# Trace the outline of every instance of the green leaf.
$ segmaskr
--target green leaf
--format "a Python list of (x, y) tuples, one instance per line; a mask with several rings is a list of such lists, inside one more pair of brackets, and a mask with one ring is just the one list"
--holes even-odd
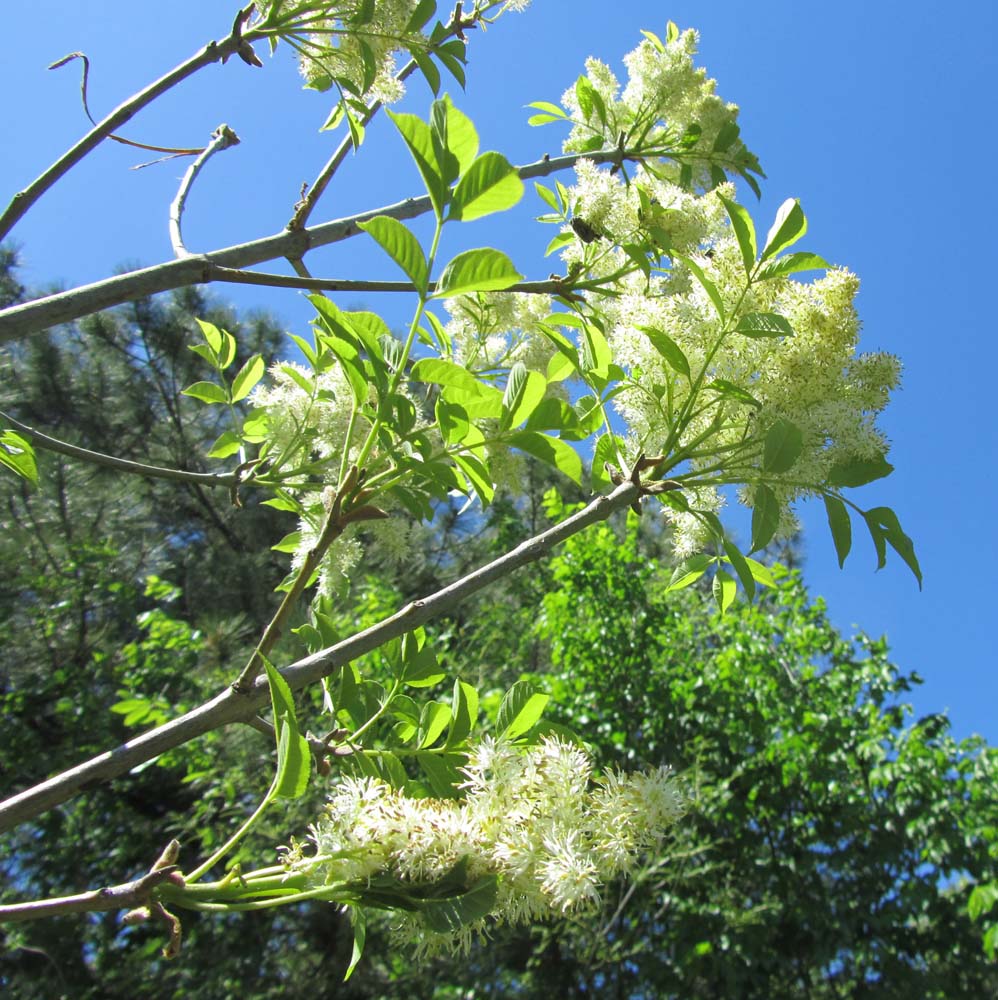
[(452, 722), (445, 745), (448, 749), (463, 744), (470, 734), (477, 718), (479, 701), (478, 693), (474, 687), (460, 680), (455, 681), (451, 708)]
[(399, 266), (412, 282), (418, 291), (425, 292), (428, 278), (428, 264), (422, 248), (417, 238), (403, 223), (387, 216), (379, 216), (358, 224), (358, 228), (368, 233)]
[(223, 370), (229, 367), (235, 358), (237, 349), (237, 344), (235, 338), (225, 330), (221, 331), (222, 339), (222, 347), (219, 353), (219, 368)]
[(414, 33), (420, 31), (433, 15), (436, 11), (436, 0), (420, 0), (413, 11), (407, 24), (404, 30), (404, 34)]
[(766, 243), (761, 256), (763, 262), (797, 241), (807, 232), (807, 222), (798, 199), (787, 199), (779, 208), (774, 222), (767, 235)]
[(223, 459), (235, 454), (240, 450), (242, 443), (240, 436), (231, 431), (224, 431), (216, 440), (207, 454), (211, 458)]
[(445, 444), (452, 445), (457, 445), (463, 443), (471, 428), (471, 424), (467, 410), (459, 404), (453, 403), (441, 396), (435, 406), (435, 414), (438, 426)]
[(758, 276), (759, 280), (767, 280), (772, 278), (808, 270), (827, 269), (832, 266), (819, 255), (807, 252), (796, 252), (769, 262), (760, 269)]
[(444, 179), (444, 169), (437, 156), (430, 126), (415, 115), (388, 111), (386, 112), (395, 124), (407, 145), (426, 187), (437, 218), (442, 220), (448, 194), (447, 185)]
[(445, 678), (445, 671), (441, 669), (431, 647), (425, 645), (415, 653), (406, 658), (403, 669), (401, 680), (406, 686), (414, 688), (425, 688), (434, 686)]
[(753, 338), (770, 338), (784, 336), (792, 336), (795, 332), (787, 319), (781, 315), (774, 313), (748, 313), (740, 319), (735, 329), (738, 333)]
[(750, 552), (760, 551), (766, 547), (774, 536), (779, 523), (780, 515), (780, 506), (772, 489), (764, 483), (758, 483), (753, 494), (752, 537)]
[(552, 466), (557, 469), (577, 484), (581, 485), (582, 471), (582, 464), (580, 456), (570, 445), (560, 439), (532, 431), (519, 431), (511, 435), (510, 442), (513, 446)]
[(719, 195), (721, 201), (730, 219), (741, 253), (745, 270), (746, 276), (750, 276), (755, 265), (757, 252), (756, 237), (753, 221), (747, 210), (742, 206)]
[(498, 419), (502, 412), (502, 401), (503, 393), (496, 388), (482, 383), (476, 383), (476, 388), (472, 391), (462, 387), (447, 386), (443, 389), (443, 394), (447, 401), (462, 407), (466, 412), (468, 417), (473, 420), (488, 419)]
[(847, 508), (842, 500), (826, 493), (823, 498), (825, 505), (827, 518), (837, 555), (840, 569), (842, 568), (851, 548), (851, 523)]
[[(559, 106), (549, 102), (541, 101), (529, 103), (526, 107), (536, 109), (543, 112), (548, 116), (551, 116), (550, 120), (559, 118), (563, 119), (567, 118), (565, 111)], [(531, 119), (530, 123), (533, 123)]]
[(829, 485), (842, 488), (851, 488), (858, 487), (888, 476), (894, 471), (894, 467), (887, 462), (884, 456), (878, 456), (872, 459), (858, 459), (848, 460), (836, 463), (830, 471), (827, 480)]
[(436, 287), (435, 297), (445, 298), (477, 291), (490, 291), (507, 289), (523, 278), (503, 252), (490, 248), (477, 248), (460, 253), (447, 264)]
[(712, 583), (712, 594), (722, 615), (727, 612), (734, 600), (737, 590), (737, 586), (734, 579), (726, 571), (718, 569)]
[(727, 151), (740, 137), (740, 128), (736, 122), (728, 120), (721, 128), (716, 136), (711, 150), (716, 153)]
[(805, 252), (797, 252), (771, 261), (761, 268), (758, 275), (759, 279), (763, 280), (808, 270), (827, 269), (831, 266), (825, 259), (816, 254)]
[(182, 391), (182, 394), (195, 398), (210, 405), (228, 402), (228, 397), (224, 389), (217, 385), (206, 381), (198, 381)]
[(410, 376), (413, 381), (433, 383), (443, 386), (453, 386), (467, 391), (473, 395), (477, 395), (480, 384), (466, 368), (442, 359), (429, 358), (419, 360), (413, 365)]
[(430, 747), (435, 743), (451, 720), (451, 712), (449, 707), (441, 702), (431, 701), (424, 704), (420, 717), (419, 730), (418, 748), (423, 749)]
[(292, 799), (300, 797), (307, 787), (311, 765), (311, 756), (307, 740), (299, 733), (292, 691), (284, 678), (269, 662), (263, 660), (271, 694), (275, 732), (277, 737), (278, 760), (274, 794), (278, 797)]
[(665, 593), (681, 590), (691, 585), (702, 577), (713, 561), (710, 557), (704, 554), (697, 554), (687, 559), (676, 567), (673, 572), (668, 586)]
[(769, 428), (764, 442), (763, 467), (767, 472), (782, 473), (790, 470), (799, 458), (803, 448), (803, 438), (800, 429), (787, 419), (780, 418)]
[(490, 473), (482, 461), (470, 453), (452, 455), (453, 460), (464, 475), (485, 506), (491, 503), (495, 492)]
[(725, 322), (725, 310), (723, 300), (717, 287), (707, 276), (698, 263), (691, 258), (678, 254), (673, 254), (673, 259), (681, 262), (690, 272), (705, 291), (716, 309), (721, 322)]
[(231, 392), (231, 402), (237, 402), (245, 398), (259, 382), (265, 372), (265, 364), (261, 354), (255, 354), (245, 362), (233, 380)]
[(896, 515), (892, 509), (887, 507), (879, 507), (868, 510), (863, 514), (874, 541), (878, 556), (878, 569), (884, 567), (886, 560), (884, 542), (890, 545), (910, 568), (921, 589), (923, 582), (922, 575), (911, 538), (904, 533)]
[(725, 379), (716, 379), (706, 385), (705, 389), (715, 392), (720, 395), (758, 408), (762, 408), (762, 403), (743, 388)]
[(453, 934), (464, 926), (482, 918), (492, 911), (496, 903), (498, 880), (496, 875), (486, 875), (476, 881), (472, 887), (462, 894), (436, 899), (421, 900), (416, 908), (429, 929), (438, 933)]
[(638, 326), (637, 328), (646, 335), (656, 350), (674, 370), (689, 379), (691, 374), (689, 363), (684, 353), (674, 340), (662, 331), (650, 326)]
[(737, 547), (725, 536), (723, 543), (725, 552), (741, 583), (749, 599), (753, 599), (755, 595), (755, 579), (746, 559)]
[(612, 351), (604, 334), (594, 323), (585, 323), (582, 328), (583, 340), (585, 350), (582, 363), (587, 372), (592, 373), (603, 379), (609, 378), (609, 367), (612, 363), (613, 359)]
[(222, 347), (222, 331), (215, 325), (197, 318), (196, 321), (199, 326), (207, 344), (217, 359)]
[(506, 693), (501, 702), (496, 721), (496, 733), (498, 737), (512, 741), (523, 735), (539, 720), (550, 697), (537, 691), (532, 684), (526, 681), (517, 681)]
[(445, 754), (425, 753), (419, 755), (418, 760), (420, 767), (427, 776), (431, 790), (436, 797), (455, 799), (461, 797), (457, 787), (464, 779), (457, 766), (465, 759), (461, 755), (453, 754)]
[(665, 46), (659, 37), (654, 33), (650, 31), (642, 29), (641, 33), (650, 41), (657, 51), (661, 53), (665, 51)]
[(350, 978), (362, 957), (366, 941), (366, 916), (362, 908), (356, 907), (350, 907), (350, 917), (353, 933), (353, 944), (350, 962), (344, 977), (344, 983)]
[(520, 426), (528, 419), (544, 398), (547, 388), (546, 380), (539, 372), (527, 371), (522, 362), (516, 362), (511, 369), (503, 399), (503, 413), (500, 425), (502, 430)]
[(524, 187), (513, 166), (498, 152), (486, 152), (477, 158), (463, 176), (453, 192), (448, 219), (468, 221), (510, 208), (522, 199)]
[(746, 556), (744, 558), (756, 583), (769, 587), (774, 587), (776, 583), (770, 568), (750, 557)]
[(448, 163), (448, 173), (446, 178), (449, 183), (466, 173), (476, 160), (479, 147), (479, 138), (471, 119), (455, 107), (449, 96), (445, 94), (441, 101), (434, 104), (443, 108), (442, 118), (438, 119), (445, 123), (446, 135), (446, 149), (452, 162)]
[(33, 448), (27, 439), (11, 430), (4, 430), (0, 435), (0, 463), (22, 478), (37, 486), (38, 482), (37, 466)]

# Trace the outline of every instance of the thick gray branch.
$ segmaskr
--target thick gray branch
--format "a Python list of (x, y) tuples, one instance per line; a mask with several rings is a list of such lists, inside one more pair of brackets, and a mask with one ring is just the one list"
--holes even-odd
[[(455, 606), (459, 602), (523, 566), (538, 560), (556, 545), (593, 524), (607, 519), (611, 514), (638, 501), (644, 488), (626, 480), (608, 495), (598, 497), (579, 512), (523, 543), (504, 555), (424, 599), (415, 601), (385, 620), (329, 648), (291, 664), (282, 671), (292, 690), (297, 690), (335, 672), (339, 667), (414, 629)], [(0, 833), (67, 801), (81, 791), (122, 774), (164, 752), (232, 722), (248, 722), (269, 700), (267, 681), (262, 675), (245, 694), (228, 688), (203, 705), (170, 722), (14, 796), (0, 804)]]
[[(379, 215), (386, 215), (399, 220), (415, 218), (431, 210), (430, 198), (424, 195), (297, 231), (285, 231), (242, 244), (136, 270), (8, 308), (0, 313), (0, 343), (5, 343), (62, 323), (68, 322), (104, 309), (153, 294), (191, 285), (208, 283), (214, 280), (212, 269), (216, 265), (236, 269), (282, 258), (299, 259), (311, 249), (341, 241), (360, 234), (358, 224)], [(544, 176), (570, 167), (584, 157), (598, 163), (617, 162), (630, 157), (627, 152), (608, 151), (544, 159), (518, 168), (520, 179)]]

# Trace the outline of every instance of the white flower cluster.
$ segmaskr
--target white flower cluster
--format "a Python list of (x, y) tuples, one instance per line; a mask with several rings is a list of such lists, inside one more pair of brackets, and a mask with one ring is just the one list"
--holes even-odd
[[(348, 450), (345, 463), (348, 467), (358, 451), (367, 428), (365, 420), (355, 420), (350, 441), (353, 396), (351, 387), (340, 365), (334, 365), (319, 373), (290, 362), (278, 362), (271, 366), (268, 380), (254, 389), (252, 404), (266, 413), (269, 443), (272, 455), (290, 459), (291, 466), (318, 463), (324, 464), (326, 487), (320, 495), (297, 490), (290, 483), (286, 489), (303, 503), (305, 511), (298, 524), (299, 540), (292, 558), (292, 571), (298, 571), (318, 540), (335, 495), (336, 481), (344, 450)], [(334, 540), (321, 563), (318, 584), (319, 594), (330, 596), (337, 592), (363, 557), (364, 551), (355, 526), (349, 525), (340, 537)], [(394, 516), (384, 520), (365, 522), (365, 531), (370, 534), (386, 559), (394, 563), (415, 561), (412, 549), (412, 526), (405, 517)], [(378, 456), (376, 451), (368, 467), (376, 467)]]
[(528, 369), (543, 372), (555, 349), (538, 329), (550, 313), (550, 298), (543, 295), (492, 292), (454, 297), (445, 303), (451, 317), (445, 328), (451, 343), (451, 360), (473, 372), (485, 374), (510, 367), (520, 360)]
[[(346, 778), (333, 794), (325, 814), (312, 831), (316, 855), (288, 858), (291, 868), (307, 871), (318, 884), (351, 883), (386, 872), (403, 882), (424, 886), (444, 877), (461, 861), (465, 864), (469, 883), (489, 873), (498, 876), (498, 893), (491, 919), (517, 925), (598, 903), (601, 884), (630, 870), (683, 813), (683, 796), (668, 768), (628, 775), (614, 771), (592, 778), (592, 762), (583, 748), (556, 738), (546, 738), (526, 751), (487, 737), (473, 749), (464, 772), (467, 778), (463, 800), (415, 799), (375, 778)], [(454, 935), (431, 933), (413, 917), (403, 913), (400, 933), (423, 950), (467, 948), (475, 934), (487, 929), (485, 917)]]
[[(406, 31), (419, 4), (419, 0), (377, 0), (365, 21), (361, 13), (367, 5), (361, 0), (285, 0), (279, 8), (286, 23), (291, 18), (297, 37), (294, 43), (301, 56), (301, 73), (309, 83), (327, 76), (346, 83), (346, 88), (365, 100), (372, 98), (386, 104), (397, 102), (405, 94), (405, 86), (397, 77), (396, 56), (402, 52), (427, 50), (430, 39), (421, 31)], [(500, 5), (494, 0), (480, 0), (464, 12), (466, 18)], [(523, 11), (530, 0), (510, 0), (502, 5), (496, 16), (507, 11)], [(256, 7), (263, 18), (275, 5), (274, 0), (258, 0)]]
[[(303, 76), (310, 83), (325, 75), (345, 81), (357, 96), (393, 103), (404, 95), (404, 86), (396, 78), (396, 54), (411, 47), (425, 48), (427, 41), (420, 33), (406, 33), (407, 28), (419, 0), (379, 0), (369, 20), (357, 23), (358, 15), (364, 5), (361, 0), (332, 0), (324, 4), (311, 0), (292, 0), (281, 5), (281, 15), (286, 22), (296, 14), (295, 26)], [(255, 4), (264, 18), (274, 5), (273, 0)], [(375, 71), (373, 81), (366, 86), (372, 66)], [(308, 32), (307, 41), (301, 36), (304, 31)]]
[[(707, 77), (704, 70), (695, 66), (693, 60), (697, 50), (698, 34), (691, 29), (680, 33), (672, 40), (657, 44), (647, 38), (623, 59), (630, 77), (622, 93), (618, 80), (610, 68), (593, 57), (586, 61), (586, 78), (599, 99), (595, 102), (581, 97), (577, 87), (569, 88), (560, 99), (575, 123), (563, 147), (565, 152), (588, 151), (594, 135), (602, 137), (605, 148), (615, 148), (621, 136), (639, 138), (643, 146), (650, 149), (672, 147), (694, 126), (701, 131), (695, 150), (711, 151), (722, 128), (737, 122), (738, 106), (723, 102), (715, 93), (716, 81)], [(709, 175), (706, 162), (695, 156), (687, 159), (693, 169), (693, 180), (702, 181)], [(678, 166), (665, 163), (658, 167), (678, 177)], [(742, 148), (740, 140), (736, 140), (730, 151)]]
[[(277, 362), (270, 367), (268, 380), (259, 384), (252, 395), (252, 405), (265, 411), (267, 416), (268, 436), (272, 449), (279, 454), (293, 445), (305, 445), (307, 451), (324, 460), (340, 456), (345, 445), (353, 404), (352, 390), (346, 376), (337, 364), (317, 375), (311, 369), (289, 362)], [(307, 384), (313, 387), (311, 392), (306, 390)]]
[[(624, 369), (632, 384), (615, 397), (614, 406), (626, 426), (630, 455), (679, 454), (683, 465), (669, 470), (697, 474), (683, 493), (692, 508), (716, 513), (724, 502), (718, 486), (740, 484), (742, 502), (752, 503), (755, 483), (766, 481), (782, 506), (778, 534), (789, 535), (797, 526), (790, 504), (825, 483), (835, 463), (885, 455), (888, 444), (874, 423), (900, 379), (899, 360), (888, 354), (857, 355), (859, 325), (853, 304), (859, 281), (847, 270), (835, 269), (808, 285), (784, 274), (753, 282), (748, 291), (744, 262), (720, 196), (736, 197), (730, 183), (703, 194), (679, 184), (676, 164), (629, 165), (629, 177), (584, 159), (576, 165), (577, 183), (567, 191), (573, 214), (597, 235), (585, 241), (565, 225), (563, 233), (574, 236), (561, 255), (569, 271), (603, 279), (629, 266), (620, 244), (651, 242), (673, 256), (671, 267), (614, 281), (606, 294), (588, 293), (588, 301), (603, 318), (614, 361)], [(736, 109), (715, 97), (713, 83), (692, 65), (696, 36), (688, 30), (663, 49), (646, 40), (625, 59), (631, 78), (618, 100), (619, 84), (608, 68), (592, 59), (587, 64), (589, 82), (602, 99), (613, 127), (623, 130), (640, 114), (651, 114), (679, 132), (694, 121), (704, 129), (700, 144), (708, 150), (721, 127), (735, 119)], [(803, 450), (791, 469), (778, 474), (762, 473), (765, 434), (779, 421), (788, 421), (802, 433)], [(709, 530), (700, 518), (667, 506), (664, 513), (674, 523), (676, 554), (685, 557), (703, 549)], [(731, 331), (738, 319), (754, 313), (776, 313), (788, 320), (794, 335), (752, 338)], [(591, 106), (585, 114), (575, 88), (562, 98), (578, 121), (565, 148), (577, 148), (603, 127)], [(690, 366), (690, 378), (675, 370), (642, 328), (660, 331), (679, 347)], [(690, 257), (716, 289), (729, 315), (723, 325), (715, 303), (679, 257)], [(739, 399), (723, 388), (732, 384), (750, 395)]]
[[(792, 336), (752, 338), (723, 328), (712, 300), (680, 262), (662, 276), (633, 275), (616, 288), (615, 296), (600, 296), (598, 306), (607, 320), (608, 338), (616, 360), (638, 383), (617, 395), (613, 404), (627, 426), (632, 453), (658, 454), (671, 441), (670, 453), (689, 456), (683, 471), (703, 473), (699, 486), (685, 493), (692, 507), (717, 512), (723, 501), (714, 484), (743, 483), (741, 501), (751, 504), (753, 483), (765, 480), (783, 506), (779, 534), (790, 534), (797, 525), (789, 505), (826, 482), (831, 468), (838, 463), (884, 455), (889, 445), (874, 423), (900, 379), (899, 359), (884, 353), (856, 355), (860, 326), (853, 303), (859, 282), (853, 273), (836, 267), (809, 284), (784, 275), (753, 283), (746, 293), (745, 267), (718, 197), (704, 195), (697, 211), (684, 213), (690, 238), (700, 221), (699, 251), (691, 254), (736, 316), (775, 312), (790, 322)], [(790, 469), (778, 474), (762, 471), (765, 435), (778, 420), (788, 421), (800, 430), (804, 448)], [(703, 523), (692, 515), (665, 508), (677, 529), (676, 550), (682, 557), (700, 550), (705, 540)], [(667, 362), (641, 327), (663, 332), (681, 349), (691, 367), (692, 379), (680, 374)], [(744, 389), (756, 402), (742, 401), (722, 391), (728, 383)], [(677, 416), (690, 401), (690, 418), (676, 437)], [(699, 372), (705, 373), (694, 402), (688, 400)], [(641, 178), (666, 198), (662, 182)], [(734, 191), (723, 186), (719, 192), (730, 197)]]

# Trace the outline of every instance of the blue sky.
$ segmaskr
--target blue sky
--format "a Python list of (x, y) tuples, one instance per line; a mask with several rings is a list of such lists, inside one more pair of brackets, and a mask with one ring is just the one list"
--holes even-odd
[[(725, 99), (741, 105), (742, 133), (767, 172), (761, 205), (746, 191), (741, 195), (764, 232), (783, 199), (799, 196), (810, 221), (806, 247), (860, 274), (864, 350), (888, 350), (904, 360), (904, 382), (883, 420), (897, 472), (856, 496), (864, 506), (892, 505), (915, 542), (926, 580), (922, 593), (896, 557), (878, 574), (869, 540), (858, 536), (844, 571), (838, 569), (820, 505), (804, 506), (807, 581), (840, 627), (888, 635), (896, 661), (927, 680), (914, 697), (917, 714), (948, 709), (958, 737), (977, 732), (998, 743), (998, 680), (994, 639), (996, 535), (992, 464), (998, 459), (993, 399), (996, 358), (993, 287), (998, 268), (990, 187), (995, 151), (998, 6), (986, 0), (943, 6), (919, 0), (806, 5), (780, 0), (765, 3), (535, 0), (531, 9), (472, 37), (468, 90), (451, 96), (478, 126), (483, 149), (498, 148), (517, 163), (560, 151), (561, 131), (527, 127), (527, 102), (558, 99), (594, 54), (623, 75), (620, 58), (640, 40), (641, 27), (663, 33), (667, 18), (701, 32), (701, 59)], [(5, 198), (37, 174), (85, 131), (78, 99), (78, 64), (47, 73), (46, 65), (72, 51), (83, 50), (91, 59), (90, 102), (98, 116), (210, 40), (227, 33), (236, 4), (213, 0), (176, 0), (167, 7), (125, 0), (37, 0), (6, 10), (0, 186)], [(211, 161), (191, 196), (184, 226), (188, 247), (205, 251), (281, 230), (303, 182), (311, 180), (339, 138), (317, 132), (329, 108), (325, 97), (302, 91), (290, 52), (280, 51), (258, 71), (237, 61), (207, 69), (132, 121), (124, 134), (161, 145), (197, 146), (223, 121), (236, 130), (243, 143)], [(68, 286), (170, 257), (166, 212), (187, 161), (176, 160), (133, 171), (148, 155), (108, 142), (51, 191), (14, 231), (30, 284)], [(313, 218), (320, 222), (422, 192), (414, 169), (386, 119), (373, 125), (361, 156), (346, 164)], [(553, 232), (530, 221), (543, 210), (530, 193), (521, 211), (468, 225), (451, 250), (487, 242), (506, 250), (529, 277), (546, 277), (553, 265), (540, 254)], [(325, 276), (397, 276), (366, 240), (352, 240), (308, 257), (313, 273)], [(311, 310), (297, 293), (227, 286), (216, 293), (243, 308), (266, 307), (291, 329), (304, 333)], [(403, 108), (424, 114), (431, 96), (414, 80)], [(398, 297), (385, 304), (367, 300), (393, 323), (402, 323), (408, 306)]]

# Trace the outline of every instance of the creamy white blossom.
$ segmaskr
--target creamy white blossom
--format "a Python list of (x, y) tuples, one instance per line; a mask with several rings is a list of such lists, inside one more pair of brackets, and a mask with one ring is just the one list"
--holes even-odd
[[(376, 778), (346, 778), (335, 788), (324, 815), (311, 831), (316, 853), (309, 858), (297, 850), (286, 863), (322, 886), (368, 879), (377, 874), (390, 874), (402, 884), (426, 886), (464, 864), (469, 882), (491, 874), (497, 877), (497, 893), (491, 919), (515, 925), (598, 903), (602, 884), (633, 869), (640, 859), (682, 815), (685, 800), (668, 768), (630, 775), (611, 770), (592, 779), (592, 763), (586, 752), (575, 744), (551, 736), (525, 751), (487, 737), (471, 750), (465, 769), (464, 799), (412, 798)], [(402, 914), (400, 933), (424, 951), (444, 948), (460, 951), (470, 946), (473, 933), (485, 933), (489, 923), (482, 918), (455, 935), (430, 932), (414, 918)]]

